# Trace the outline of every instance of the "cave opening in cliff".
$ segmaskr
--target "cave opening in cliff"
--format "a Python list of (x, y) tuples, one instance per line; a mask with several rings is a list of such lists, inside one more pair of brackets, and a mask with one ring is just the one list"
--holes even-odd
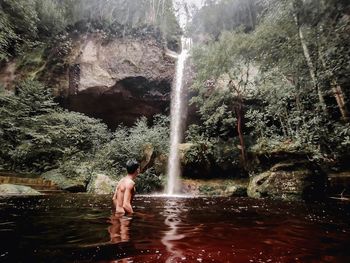
[(103, 120), (112, 131), (120, 124), (128, 126), (132, 126), (138, 118), (144, 116), (150, 120), (154, 115), (159, 114), (169, 115), (171, 82), (164, 80), (150, 80), (142, 76), (128, 77), (121, 80), (111, 87), (104, 87), (100, 86), (92, 87), (71, 95), (61, 101), (62, 105), (69, 110), (83, 113), (89, 116)]

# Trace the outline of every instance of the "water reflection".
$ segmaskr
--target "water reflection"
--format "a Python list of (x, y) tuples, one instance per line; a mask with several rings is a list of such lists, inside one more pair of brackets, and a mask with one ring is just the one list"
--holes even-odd
[(128, 217), (116, 214), (113, 214), (110, 218), (109, 223), (112, 224), (108, 227), (108, 231), (110, 235), (110, 242), (112, 243), (116, 243), (125, 242), (130, 240), (130, 233), (129, 235), (131, 222), (132, 219)]
[(162, 243), (166, 248), (169, 255), (165, 262), (177, 262), (185, 259), (185, 257), (182, 250), (176, 246), (176, 242), (182, 239), (186, 236), (178, 232), (179, 228), (181, 224), (181, 220), (180, 215), (183, 210), (182, 205), (174, 200), (168, 200), (165, 205), (164, 210), (164, 214), (166, 217), (164, 222), (169, 228), (169, 230), (165, 232), (163, 237), (161, 240)]
[(233, 262), (237, 263), (256, 262), (279, 262), (283, 263), (296, 262), (310, 263), (321, 262), (343, 263), (350, 262), (350, 204), (337, 202), (308, 204), (299, 202), (291, 203), (243, 198), (208, 198), (136, 197), (135, 204), (145, 215), (137, 213), (133, 215), (131, 220), (111, 214), (109, 197), (76, 194), (39, 197), (2, 199), (0, 203), (0, 240), (5, 240), (0, 247), (0, 262), (132, 262), (136, 263), (157, 262)]

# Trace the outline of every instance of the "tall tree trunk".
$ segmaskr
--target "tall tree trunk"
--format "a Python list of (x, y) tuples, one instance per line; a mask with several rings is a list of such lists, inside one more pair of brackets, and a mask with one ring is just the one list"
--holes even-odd
[(237, 94), (237, 101), (235, 107), (234, 105), (234, 109), (237, 119), (237, 130), (240, 142), (240, 146), (242, 162), (244, 167), (246, 167), (246, 152), (245, 145), (242, 128), (243, 124), (243, 99), (242, 95), (240, 91), (231, 80), (229, 83), (229, 84)]
[(341, 87), (335, 80), (332, 80), (331, 87), (332, 85), (332, 91), (334, 96), (336, 100), (343, 120), (347, 122), (349, 121), (349, 114), (348, 110), (346, 106), (345, 97)]
[[(303, 53), (306, 61), (313, 86), (318, 96), (319, 102), (323, 111), (325, 112), (327, 111), (326, 106), (326, 105), (322, 92), (319, 87), (317, 83), (316, 72), (316, 70), (311, 58), (309, 50), (307, 46), (305, 38), (300, 24), (298, 10), (297, 12), (296, 7), (293, 12), (294, 19), (298, 30), (298, 34), (301, 46), (302, 46)], [(299, 0), (295, 1), (299, 7), (302, 7), (302, 2)]]
[[(329, 73), (329, 78), (331, 82), (331, 88), (333, 95), (335, 98), (340, 112), (343, 120), (347, 122), (349, 121), (349, 113), (347, 108), (345, 95), (342, 88), (338, 83), (335, 76), (334, 75), (329, 69), (326, 64), (324, 56), (324, 52), (322, 52), (320, 48), (318, 50), (319, 54), (319, 58), (324, 69), (325, 70), (332, 73)], [(320, 33), (322, 36), (323, 31), (321, 26), (320, 29)]]
[(242, 161), (244, 168), (246, 165), (246, 153), (244, 140), (243, 136), (242, 125), (243, 120), (242, 103), (241, 101), (238, 101), (238, 105), (235, 107), (235, 111), (237, 118), (237, 130), (240, 142), (241, 151), (241, 155)]

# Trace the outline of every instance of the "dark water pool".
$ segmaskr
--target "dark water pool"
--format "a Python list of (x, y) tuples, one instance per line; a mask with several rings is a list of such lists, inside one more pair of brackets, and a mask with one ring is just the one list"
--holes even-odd
[(36, 197), (0, 198), (0, 261), (7, 262), (237, 262), (258, 262), (350, 262), (350, 204), (333, 201), (325, 203), (290, 203), (240, 198), (173, 198), (137, 196), (134, 204), (139, 214), (129, 217), (118, 218), (112, 214), (111, 196), (82, 195), (63, 195)]

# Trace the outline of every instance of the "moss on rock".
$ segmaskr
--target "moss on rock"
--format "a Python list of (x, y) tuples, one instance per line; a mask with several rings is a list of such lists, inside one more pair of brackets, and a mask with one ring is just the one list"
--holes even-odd
[(104, 174), (99, 173), (97, 174), (93, 174), (89, 183), (87, 187), (87, 191), (88, 193), (99, 194), (112, 194), (114, 191), (117, 181), (112, 179), (108, 176)]
[(30, 187), (21, 185), (5, 184), (1, 184), (0, 187), (0, 196), (13, 195), (42, 195), (41, 193), (34, 189)]
[(276, 199), (291, 200), (314, 199), (320, 198), (324, 196), (326, 183), (325, 176), (316, 168), (311, 164), (307, 162), (290, 162), (286, 163), (279, 163), (275, 165), (269, 170), (251, 178), (248, 187), (248, 196), (255, 198), (262, 198), (266, 197)]
[(248, 181), (244, 179), (239, 179), (235, 180), (229, 179), (218, 179), (204, 180), (194, 179), (196, 180), (190, 179), (183, 179), (182, 182), (182, 192), (186, 194), (195, 195), (215, 196), (238, 197), (242, 197), (247, 196), (247, 191)]

